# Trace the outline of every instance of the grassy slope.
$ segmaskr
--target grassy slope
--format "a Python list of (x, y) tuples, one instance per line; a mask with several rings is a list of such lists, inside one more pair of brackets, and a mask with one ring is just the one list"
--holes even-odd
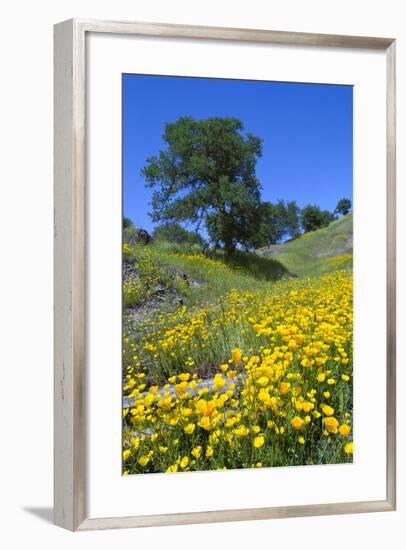
[[(234, 265), (226, 264), (223, 257), (208, 258), (197, 252), (189, 253), (181, 247), (163, 242), (156, 242), (146, 246), (136, 246), (134, 250), (135, 255), (138, 259), (148, 254), (154, 263), (158, 264), (166, 270), (175, 270), (200, 283), (186, 289), (186, 301), (191, 305), (214, 302), (233, 289), (248, 290), (260, 290), (269, 287), (269, 280), (277, 280), (287, 271), (277, 260), (255, 256), (242, 254), (236, 257)], [(248, 256), (252, 259), (246, 267)]]
[(305, 276), (317, 275), (328, 272), (336, 268), (348, 268), (352, 266), (352, 231), (353, 219), (351, 213), (331, 223), (325, 228), (312, 232), (307, 233), (297, 238), (280, 245), (264, 248), (258, 251), (260, 255), (278, 260), (290, 273), (300, 277)]
[(259, 250), (257, 254), (238, 252), (230, 259), (225, 258), (220, 250), (209, 257), (204, 256), (196, 250), (190, 249), (164, 242), (154, 242), (147, 246), (139, 245), (132, 250), (138, 259), (147, 255), (154, 263), (160, 265), (165, 272), (173, 270), (195, 280), (201, 284), (180, 289), (181, 293), (185, 293), (186, 302), (191, 305), (215, 302), (233, 289), (248, 290), (268, 290), (271, 282), (291, 277), (317, 276), (337, 269), (350, 268), (352, 264), (352, 215), (350, 214), (324, 228), (301, 236), (282, 245), (277, 245)]

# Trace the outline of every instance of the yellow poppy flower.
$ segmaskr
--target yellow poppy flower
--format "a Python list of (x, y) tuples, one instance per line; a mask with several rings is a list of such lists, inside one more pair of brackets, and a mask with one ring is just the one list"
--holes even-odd
[(242, 352), (240, 348), (233, 348), (231, 352), (232, 359), (233, 361), (236, 365), (240, 364), (242, 356)]
[(347, 442), (344, 446), (344, 452), (347, 454), (353, 454), (353, 442), (351, 441), (352, 442)]
[(214, 453), (214, 448), (209, 445), (208, 447), (207, 445), (205, 456), (208, 458), (212, 457)]
[(350, 433), (351, 431), (351, 427), (347, 424), (342, 424), (339, 428), (339, 432), (342, 436), (347, 437)]
[(254, 447), (258, 449), (262, 447), (264, 445), (265, 441), (265, 440), (264, 436), (261, 435), (254, 438), (253, 443)]
[(326, 404), (322, 404), (321, 403), (320, 408), (325, 416), (331, 416), (333, 415), (335, 411), (334, 408)]
[(339, 424), (338, 420), (334, 417), (333, 416), (329, 416), (323, 420), (324, 425), (326, 429), (329, 433), (337, 433)]
[(184, 456), (181, 460), (180, 462), (180, 466), (183, 470), (184, 469), (188, 466), (189, 462), (189, 458), (188, 456)]
[(128, 459), (131, 454), (131, 450), (130, 449), (126, 449), (128, 450), (123, 451), (123, 460), (124, 462)]
[(145, 467), (148, 463), (150, 461), (150, 457), (146, 455), (143, 455), (139, 457), (138, 462), (139, 463), (141, 467)]
[(291, 423), (292, 427), (296, 430), (301, 430), (302, 426), (303, 428), (304, 421), (301, 417), (295, 416), (291, 421)]
[(189, 435), (193, 433), (195, 429), (195, 424), (191, 423), (190, 423), (183, 427), (185, 433)]

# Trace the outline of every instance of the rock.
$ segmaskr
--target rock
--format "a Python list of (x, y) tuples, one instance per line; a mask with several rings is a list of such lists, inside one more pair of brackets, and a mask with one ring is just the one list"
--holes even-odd
[(137, 237), (139, 242), (145, 244), (149, 244), (149, 243), (152, 239), (151, 235), (145, 230), (144, 229), (140, 229), (139, 228)]

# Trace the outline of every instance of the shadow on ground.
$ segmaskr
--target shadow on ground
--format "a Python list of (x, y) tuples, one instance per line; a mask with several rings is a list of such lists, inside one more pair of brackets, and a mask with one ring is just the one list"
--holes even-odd
[(247, 273), (256, 278), (261, 280), (274, 281), (289, 277), (297, 277), (297, 275), (289, 271), (281, 262), (276, 259), (264, 256), (260, 256), (255, 253), (236, 251), (232, 256), (226, 256), (221, 252), (216, 252), (211, 255), (216, 258), (221, 260), (235, 268)]
[(51, 507), (37, 507), (31, 506), (33, 507), (24, 507), (23, 510), (28, 513), (39, 518), (43, 521), (47, 523), (53, 523), (53, 508)]

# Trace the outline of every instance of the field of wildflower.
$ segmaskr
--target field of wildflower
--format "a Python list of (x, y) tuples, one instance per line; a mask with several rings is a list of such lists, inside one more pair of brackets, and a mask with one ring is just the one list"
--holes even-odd
[[(206, 256), (201, 251), (161, 250), (124, 243), (123, 259), (137, 267), (137, 277), (129, 276), (123, 286), (124, 308), (132, 308), (146, 301), (159, 280), (163, 289), (175, 288), (183, 297), (174, 304), (158, 307), (132, 324), (124, 322), (123, 345), (123, 474), (127, 474), (341, 463), (352, 461), (353, 446), (352, 439), (353, 396), (352, 387), (352, 270), (348, 266), (350, 257), (342, 256), (324, 263), (323, 271), (318, 276), (301, 278), (287, 277), (277, 281), (261, 279), (219, 259)], [(179, 268), (201, 282), (192, 289), (179, 275)]]

